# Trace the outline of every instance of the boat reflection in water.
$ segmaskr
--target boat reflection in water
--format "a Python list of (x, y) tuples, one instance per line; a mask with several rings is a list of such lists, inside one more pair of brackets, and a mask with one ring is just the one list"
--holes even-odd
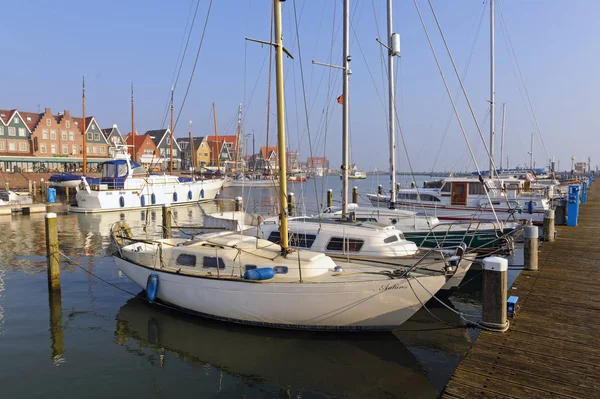
[[(291, 331), (259, 329), (207, 320), (150, 305), (140, 299), (132, 298), (118, 311), (115, 335), (119, 344), (131, 350), (141, 348), (174, 353), (185, 361), (204, 366), (211, 366), (223, 372), (240, 377), (249, 384), (265, 384), (284, 387), (288, 395), (312, 394), (339, 397), (379, 397), (436, 398), (439, 393), (427, 379), (414, 357), (401, 342), (390, 333), (366, 334), (314, 333)], [(169, 368), (169, 360), (161, 362), (161, 367)]]

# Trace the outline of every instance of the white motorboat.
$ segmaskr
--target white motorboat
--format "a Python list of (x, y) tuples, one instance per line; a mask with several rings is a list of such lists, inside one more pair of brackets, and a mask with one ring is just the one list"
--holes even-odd
[(70, 209), (74, 212), (88, 213), (140, 209), (162, 206), (167, 203), (173, 206), (190, 204), (202, 201), (213, 200), (222, 188), (223, 179), (204, 179), (186, 178), (170, 175), (156, 175), (148, 174), (145, 169), (130, 159), (126, 146), (118, 146), (115, 151), (115, 159), (102, 163), (102, 177), (97, 179), (83, 176), (76, 196), (77, 206)]
[(266, 177), (260, 176), (251, 178), (247, 177), (241, 177), (236, 179), (230, 180), (224, 185), (224, 188), (233, 187), (251, 187), (268, 188), (279, 187), (279, 181), (273, 176), (268, 176)]
[(74, 188), (78, 188), (82, 180), (82, 176), (73, 174), (63, 173), (55, 174), (51, 176), (48, 180), (50, 186), (57, 187)]
[[(220, 320), (262, 326), (292, 329), (323, 330), (390, 330), (402, 324), (423, 306), (446, 282), (446, 271), (421, 269), (417, 267), (380, 268), (349, 262), (339, 263), (322, 253), (290, 249), (288, 241), (287, 214), (282, 211), (280, 230), (281, 241), (279, 245), (263, 239), (234, 232), (209, 234), (189, 239), (134, 240), (130, 244), (131, 231), (121, 223), (114, 225), (112, 237), (119, 247), (119, 255), (114, 257), (118, 268), (146, 291), (150, 300), (159, 300), (189, 312)], [(274, 20), (274, 41), (276, 64), (280, 206), (281, 210), (287, 209), (283, 58), (281, 1), (273, 0)], [(347, 0), (343, 4), (347, 14), (349, 8)]]
[(11, 190), (5, 191), (7, 190), (0, 190), (0, 205), (17, 204), (31, 204), (32, 200), (31, 195), (27, 192), (19, 192)]

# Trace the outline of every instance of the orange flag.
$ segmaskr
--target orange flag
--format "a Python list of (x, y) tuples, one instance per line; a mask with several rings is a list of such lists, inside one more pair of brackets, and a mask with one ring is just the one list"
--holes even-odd
[(340, 95), (337, 99), (338, 104), (343, 104), (343, 95), (344, 94)]

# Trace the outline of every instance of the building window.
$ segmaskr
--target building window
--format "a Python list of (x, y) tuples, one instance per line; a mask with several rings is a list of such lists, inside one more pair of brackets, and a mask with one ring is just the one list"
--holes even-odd
[(86, 153), (89, 153), (87, 154), (91, 153), (91, 147), (88, 145), (86, 145)]
[(74, 122), (75, 126), (79, 126), (77, 121)]
[(100, 141), (100, 135), (99, 133), (95, 133), (94, 136), (94, 140), (96, 141)]
[(26, 132), (25, 128), (18, 128), (18, 135), (21, 137), (26, 137)]
[(5, 151), (5, 143), (4, 141), (0, 141), (0, 151)]
[(106, 154), (106, 146), (101, 146), (100, 148), (100, 152), (103, 154)]
[(69, 140), (71, 141), (75, 141), (75, 136), (73, 131), (69, 131)]
[(93, 139), (93, 133), (89, 132), (87, 134), (87, 139), (88, 141), (92, 141)]
[(72, 155), (77, 155), (78, 153), (78, 148), (77, 144), (73, 144), (72, 147)]
[(68, 135), (66, 131), (62, 131), (61, 133), (62, 139), (63, 141), (67, 141), (68, 139)]
[(29, 116), (27, 116), (26, 119), (29, 123), (30, 122), (32, 121), (32, 118)]
[(4, 127), (2, 126), (0, 126), (0, 136), (3, 136), (4, 134)]
[(9, 142), (9, 151), (16, 151), (16, 143), (14, 142)]
[(50, 139), (52, 140), (56, 140), (57, 136), (56, 137), (56, 132), (55, 130), (51, 130), (50, 133)]
[(93, 146), (93, 153), (96, 154), (98, 153), (98, 148), (97, 146)]
[(51, 145), (51, 154), (56, 154), (56, 145), (57, 144), (53, 143)]
[(68, 146), (67, 144), (63, 144), (62, 147), (62, 154), (64, 154), (68, 155)]
[(28, 148), (27, 150), (27, 143), (25, 142), (20, 142), (19, 145), (19, 151), (23, 152), (27, 152)]
[(51, 119), (49, 118), (46, 119), (46, 124), (47, 126), (51, 126)]
[(21, 123), (20, 122), (19, 118), (17, 117), (14, 118), (14, 123), (17, 124)]
[(68, 120), (64, 123), (66, 123), (66, 128), (70, 128), (70, 120)]
[(8, 127), (8, 136), (16, 136), (16, 128), (14, 127)]
[(41, 143), (43, 144), (40, 144), (40, 153), (45, 154), (47, 153), (47, 148), (45, 143)]
[(176, 157), (177, 155), (177, 149), (173, 149), (173, 156)]
[(44, 139), (48, 139), (49, 135), (48, 134), (48, 130), (42, 130), (42, 138)]

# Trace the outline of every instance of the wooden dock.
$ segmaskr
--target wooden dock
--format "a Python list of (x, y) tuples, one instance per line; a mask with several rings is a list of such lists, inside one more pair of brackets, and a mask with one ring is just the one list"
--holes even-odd
[(446, 399), (463, 398), (600, 398), (600, 239), (596, 235), (600, 226), (600, 179), (589, 188), (587, 204), (581, 204), (577, 227), (557, 226), (558, 234), (554, 243), (542, 243), (540, 249), (539, 264), (540, 270), (536, 272), (522, 271), (508, 295), (518, 295), (521, 309), (515, 318), (509, 319), (511, 323), (509, 331), (505, 333), (482, 332), (469, 352), (461, 362), (447, 384), (441, 397)]

